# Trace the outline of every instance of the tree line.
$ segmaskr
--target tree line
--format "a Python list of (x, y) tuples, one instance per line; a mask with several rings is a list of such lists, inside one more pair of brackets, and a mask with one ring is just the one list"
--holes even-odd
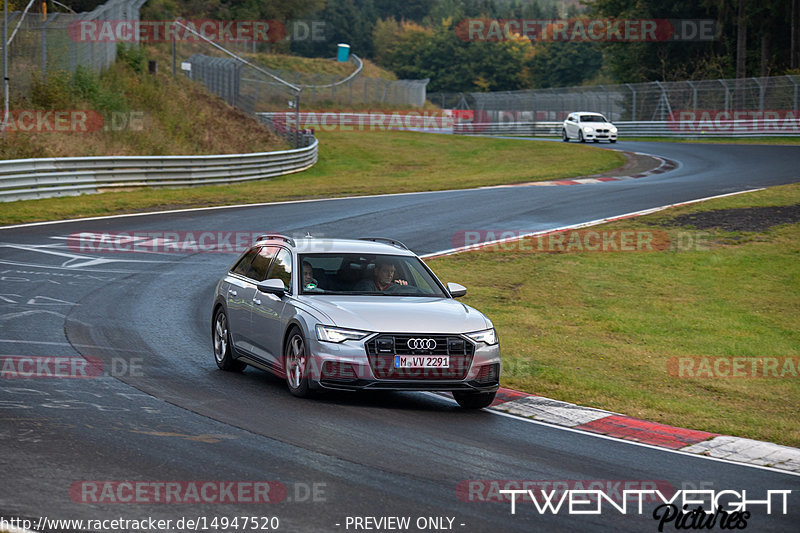
[[(150, 0), (142, 7), (142, 18), (163, 19), (174, 17), (255, 20), (311, 20), (324, 22), (322, 37), (262, 45), (263, 49), (315, 57), (334, 57), (338, 43), (349, 43), (352, 51), (395, 72), (401, 78), (415, 79), (430, 78), (429, 92), (497, 91), (601, 83), (625, 83), (800, 74), (800, 0), (647, 0), (565, 0), (319, 0)], [(585, 42), (533, 39), (513, 34), (500, 39), (476, 40), (463, 37), (463, 21), (472, 19), (529, 20), (565, 19), (574, 20), (713, 20), (715, 32), (711, 40), (700, 41), (667, 39), (654, 42)], [(100, 2), (94, 0), (74, 0), (73, 5), (88, 8)]]

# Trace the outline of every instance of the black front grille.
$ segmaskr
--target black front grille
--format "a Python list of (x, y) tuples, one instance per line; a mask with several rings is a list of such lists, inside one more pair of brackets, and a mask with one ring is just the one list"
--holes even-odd
[[(463, 337), (455, 335), (408, 334), (386, 334), (375, 337), (365, 344), (369, 362), (374, 375), (379, 379), (464, 379), (470, 367), (474, 353), (474, 345)], [(410, 368), (400, 369), (394, 368), (394, 355), (427, 356), (449, 356), (449, 367), (437, 368)]]

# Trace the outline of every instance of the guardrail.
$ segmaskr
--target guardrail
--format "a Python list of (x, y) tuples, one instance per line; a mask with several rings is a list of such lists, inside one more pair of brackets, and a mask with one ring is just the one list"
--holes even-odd
[[(800, 136), (800, 117), (782, 119), (726, 120), (654, 121), (624, 121), (614, 122), (620, 138), (629, 137), (664, 137), (687, 138), (724, 137)], [(453, 134), (507, 135), (536, 136), (561, 136), (562, 122), (511, 122), (495, 123), (485, 122), (458, 122), (453, 125)]]
[(170, 187), (230, 183), (269, 178), (301, 171), (310, 167), (318, 160), (318, 141), (310, 135), (305, 138), (307, 146), (290, 150), (257, 153), (201, 156), (122, 156), (27, 159), (0, 161), (0, 201), (4, 202), (27, 199), (45, 198), (101, 192), (107, 190), (136, 187)]
[[(406, 130), (469, 135), (507, 135), (560, 137), (563, 122), (559, 121), (491, 120), (479, 116), (477, 121), (458, 117), (458, 111), (439, 110), (418, 112), (410, 111), (380, 112), (300, 112), (299, 117), (301, 127), (318, 127), (323, 130), (366, 131)], [(614, 121), (621, 139), (633, 137), (662, 137), (685, 138), (728, 137), (800, 136), (800, 115), (766, 119), (744, 118), (724, 120), (698, 113), (691, 113), (688, 120), (668, 121)], [(277, 113), (257, 113), (260, 119), (278, 131), (294, 128), (294, 123), (297, 119), (294, 112)], [(753, 112), (741, 112), (751, 116)]]

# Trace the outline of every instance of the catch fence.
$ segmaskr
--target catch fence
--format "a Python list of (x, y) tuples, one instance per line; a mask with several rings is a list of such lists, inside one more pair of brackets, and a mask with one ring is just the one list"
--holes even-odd
[(81, 31), (81, 22), (100, 21), (139, 20), (139, 10), (146, 0), (111, 0), (89, 12), (82, 13), (66, 12), (65, 8), (54, 4), (54, 8), (64, 11), (47, 13), (29, 12), (23, 16), (23, 12), (8, 12), (8, 37), (13, 39), (8, 47), (9, 92), (12, 100), (16, 97), (30, 95), (33, 79), (46, 79), (49, 75), (57, 71), (73, 72), (80, 66), (97, 72), (110, 66), (116, 60), (117, 44), (113, 39), (102, 40), (85, 38)]
[(561, 123), (571, 111), (590, 111), (602, 113), (612, 122), (626, 125), (625, 134), (682, 136), (689, 135), (800, 135), (800, 75), (772, 77), (608, 85), (482, 93), (435, 93), (428, 96), (430, 102), (446, 109), (461, 110), (460, 117), (471, 117), (461, 121), (461, 131), (474, 130), (489, 133), (516, 133), (561, 130), (552, 123)]

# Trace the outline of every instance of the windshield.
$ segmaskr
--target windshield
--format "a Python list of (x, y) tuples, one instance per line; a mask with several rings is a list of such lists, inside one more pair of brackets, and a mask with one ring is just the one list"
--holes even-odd
[(600, 115), (583, 115), (579, 118), (581, 122), (594, 122), (601, 123), (608, 122), (605, 117), (604, 117)]
[(307, 295), (336, 294), (361, 295), (447, 297), (443, 288), (420, 259), (414, 256), (404, 256), (365, 254), (346, 254), (326, 253), (324, 254), (305, 254), (300, 256), (301, 266), (300, 292)]

